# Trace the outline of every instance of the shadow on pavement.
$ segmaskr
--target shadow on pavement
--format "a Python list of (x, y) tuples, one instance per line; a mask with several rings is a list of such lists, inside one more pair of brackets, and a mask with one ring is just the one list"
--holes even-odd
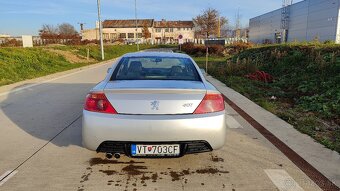
[[(0, 108), (9, 120), (11, 120), (16, 126), (32, 136), (44, 140), (49, 141), (67, 126), (74, 122), (69, 128), (76, 128), (77, 131), (73, 137), (68, 137), (65, 139), (55, 139), (52, 143), (61, 147), (72, 145), (82, 146), (81, 143), (81, 116), (77, 121), (76, 119), (82, 114), (82, 110), (85, 97), (91, 88), (95, 86), (95, 84), (89, 83), (80, 84), (68, 83), (45, 83), (47, 84), (42, 84), (31, 89), (29, 88), (22, 91), (12, 93), (8, 95), (6, 99), (0, 102)], [(7, 126), (4, 128), (11, 128), (11, 126)], [(14, 134), (13, 139), (17, 138)]]

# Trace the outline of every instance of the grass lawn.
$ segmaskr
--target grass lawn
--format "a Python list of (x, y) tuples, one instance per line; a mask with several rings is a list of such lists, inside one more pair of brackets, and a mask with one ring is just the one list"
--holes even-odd
[[(95, 45), (88, 45), (86, 46), (63, 46), (51, 47), (53, 48), (61, 50), (70, 51), (74, 53), (83, 57), (87, 57), (87, 49), (89, 49), (90, 57), (98, 61), (101, 61), (101, 56), (100, 47)], [(105, 60), (107, 60), (115, 58), (120, 56), (126, 53), (138, 51), (136, 45), (107, 45), (109, 46), (104, 46), (105, 58)], [(172, 45), (146, 45), (142, 44), (139, 46), (141, 51), (142, 50), (143, 50), (151, 48), (173, 48), (177, 46)]]
[[(92, 45), (90, 46), (50, 46), (46, 47), (24, 48), (11, 47), (7, 48), (0, 48), (0, 86), (6, 85), (20, 81), (39, 77), (54, 73), (68, 70), (95, 63), (101, 61), (101, 55), (99, 46)], [(113, 45), (111, 46), (105, 46), (105, 59), (107, 60), (115, 58), (127, 53), (136, 51), (136, 45)], [(64, 56), (51, 51), (49, 49), (55, 49), (64, 51), (64, 52), (78, 56), (84, 60), (83, 62), (72, 63), (66, 58)], [(151, 48), (156, 48), (160, 47), (164, 48), (168, 47), (170, 48), (175, 46), (166, 46), (140, 45), (140, 50)], [(90, 56), (92, 61), (89, 62), (83, 59), (85, 58), (87, 53), (88, 48), (90, 51)]]

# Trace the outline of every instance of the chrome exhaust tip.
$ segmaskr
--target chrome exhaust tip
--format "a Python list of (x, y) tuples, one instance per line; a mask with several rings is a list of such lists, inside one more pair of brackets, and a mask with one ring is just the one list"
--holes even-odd
[(114, 156), (117, 160), (118, 159), (120, 158), (120, 153), (115, 153)]
[(106, 157), (107, 159), (111, 159), (113, 156), (113, 154), (111, 153), (106, 153)]

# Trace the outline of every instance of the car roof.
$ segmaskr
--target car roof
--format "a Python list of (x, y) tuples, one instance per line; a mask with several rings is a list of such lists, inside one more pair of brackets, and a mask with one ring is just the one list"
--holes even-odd
[(153, 57), (168, 57), (185, 58), (189, 58), (191, 57), (186, 54), (179, 53), (165, 52), (148, 51), (146, 52), (140, 52), (128, 53), (122, 56), (123, 57)]

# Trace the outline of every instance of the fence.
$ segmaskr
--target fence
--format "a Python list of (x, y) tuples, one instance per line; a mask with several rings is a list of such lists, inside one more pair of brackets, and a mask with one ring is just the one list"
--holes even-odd
[[(81, 41), (77, 39), (43, 39), (39, 37), (41, 36), (33, 36), (33, 45), (36, 46), (41, 46), (51, 44), (84, 44), (93, 43), (97, 43), (100, 42), (96, 40), (92, 41)], [(0, 46), (22, 46), (22, 37), (8, 37), (6, 38), (0, 38)], [(142, 44), (178, 44), (178, 40), (176, 39), (153, 39), (155, 40), (149, 39), (139, 39), (139, 43)], [(248, 38), (225, 38), (221, 39), (221, 38), (218, 40), (225, 40), (225, 44), (232, 44), (235, 42), (248, 42)], [(197, 44), (204, 44), (205, 40), (206, 39), (183, 39), (183, 43), (189, 42)], [(127, 40), (122, 40), (122, 44), (133, 44), (136, 42), (132, 40), (131, 41)], [(109, 41), (104, 41), (105, 43), (109, 43)]]

